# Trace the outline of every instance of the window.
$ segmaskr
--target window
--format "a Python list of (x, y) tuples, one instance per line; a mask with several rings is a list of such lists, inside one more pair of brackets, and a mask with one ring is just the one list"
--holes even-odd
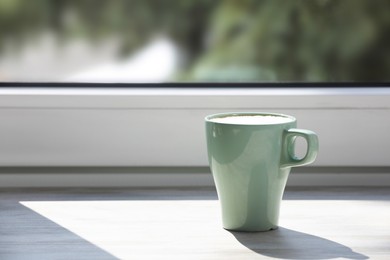
[(0, 0), (0, 82), (104, 82), (109, 83), (170, 82), (389, 82), (390, 56), (390, 40), (388, 12), (390, 5), (388, 0), (347, 0), (343, 1), (319, 0), (286, 1), (280, 0), (246, 1), (195, 1), (189, 0), (163, 1), (139, 0), (97, 1), (77, 0), (61, 1), (39, 0), (32, 2)]
[(39, 0), (33, 2), (0, 0), (0, 119), (3, 125), (0, 129), (0, 167), (7, 167), (181, 167), (207, 167), (204, 138), (203, 119), (207, 114), (230, 111), (270, 111), (296, 115), (300, 127), (315, 130), (320, 138), (320, 155), (313, 167), (382, 167), (386, 172), (389, 166), (390, 142), (388, 136), (390, 111), (389, 69), (390, 63), (388, 10), (390, 2), (386, 0), (366, 0), (238, 1), (98, 1), (75, 0), (61, 1)]

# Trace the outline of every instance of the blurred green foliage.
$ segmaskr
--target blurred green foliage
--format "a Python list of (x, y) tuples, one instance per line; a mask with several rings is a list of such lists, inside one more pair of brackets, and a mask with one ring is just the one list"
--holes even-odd
[(33, 40), (39, 32), (53, 31), (62, 42), (77, 37), (85, 37), (94, 42), (104, 38), (115, 37), (119, 38), (121, 43), (120, 55), (127, 55), (147, 42), (157, 34), (167, 35), (185, 52), (185, 59), (177, 81), (360, 81), (390, 81), (390, 0), (384, 0), (196, 0), (172, 0), (168, 1), (146, 0), (33, 0), (0, 0), (0, 52), (4, 42), (12, 41), (16, 45)]
[(199, 69), (210, 72), (215, 68), (232, 65), (239, 67), (254, 68), (270, 72), (265, 74), (268, 78), (258, 78), (258, 80), (299, 81), (382, 81), (389, 80), (390, 64), (390, 1), (382, 0), (296, 0), (292, 1), (278, 0), (267, 1), (245, 0), (238, 1), (226, 0), (219, 8), (214, 18), (211, 28), (214, 38), (207, 52), (199, 63)]

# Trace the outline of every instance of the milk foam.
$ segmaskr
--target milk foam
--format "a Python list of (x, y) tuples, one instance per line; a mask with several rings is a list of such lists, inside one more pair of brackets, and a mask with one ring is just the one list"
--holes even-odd
[(277, 124), (290, 122), (294, 121), (290, 118), (281, 116), (267, 115), (239, 115), (235, 116), (232, 116), (213, 118), (209, 121), (220, 123), (230, 124), (249, 125), (264, 125)]

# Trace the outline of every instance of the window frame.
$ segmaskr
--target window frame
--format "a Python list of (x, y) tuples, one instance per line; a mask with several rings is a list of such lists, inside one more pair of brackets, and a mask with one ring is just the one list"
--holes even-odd
[[(6, 144), (0, 147), (0, 169), (35, 167), (69, 168), (108, 167), (116, 168), (120, 167), (152, 169), (182, 168), (207, 169), (207, 158), (205, 150), (203, 119), (209, 113), (233, 111), (258, 111), (281, 112), (298, 116), (298, 127), (318, 131), (320, 142), (320, 155), (310, 169), (337, 168), (379, 168), (387, 170), (390, 166), (389, 150), (390, 144), (387, 139), (380, 139), (390, 127), (390, 122), (382, 120), (390, 115), (390, 84), (384, 83), (207, 83), (200, 84), (184, 83), (149, 84), (69, 83), (0, 83), (0, 115), (5, 127), (8, 122), (11, 126), (0, 131)], [(154, 131), (142, 131), (143, 127), (154, 128), (161, 133), (149, 139), (148, 135)], [(28, 130), (12, 128), (31, 123), (31, 131), (40, 135), (30, 135)], [(164, 125), (164, 118), (188, 116), (183, 122), (171, 119)], [(70, 131), (63, 127), (75, 122), (80, 125)], [(360, 115), (369, 122), (349, 122), (347, 116), (352, 120), (359, 120)], [(375, 149), (375, 153), (363, 152), (362, 148)], [(334, 115), (330, 118), (318, 119), (318, 115)], [(345, 153), (345, 145), (350, 145), (350, 154)], [(95, 126), (104, 126), (105, 123), (112, 124), (104, 129)], [(131, 137), (131, 131), (136, 131), (138, 135)], [(130, 118), (135, 122), (124, 121), (124, 118)], [(72, 144), (78, 144), (77, 149), (72, 149)], [(335, 130), (338, 123), (344, 127)], [(180, 127), (185, 128), (186, 133), (181, 133)], [(104, 149), (111, 149), (111, 152), (100, 152)], [(92, 121), (83, 117), (94, 116)], [(342, 132), (334, 135), (328, 131)], [(22, 152), (17, 151), (12, 147), (19, 147)], [(128, 129), (117, 132), (123, 126)], [(331, 180), (337, 182), (333, 173)], [(70, 140), (59, 140), (61, 136)], [(109, 140), (100, 141), (103, 136)], [(150, 148), (142, 150), (141, 145)], [(130, 142), (123, 141), (133, 138)], [(148, 140), (154, 144), (147, 144)], [(117, 148), (118, 153), (113, 152)], [(138, 149), (142, 151), (132, 152)]]

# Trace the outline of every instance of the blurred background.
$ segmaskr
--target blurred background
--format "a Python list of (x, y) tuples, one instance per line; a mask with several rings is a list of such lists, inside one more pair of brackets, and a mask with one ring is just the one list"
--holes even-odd
[(207, 82), (389, 82), (390, 75), (390, 0), (385, 0), (222, 0), (174, 0), (166, 1), (144, 0), (117, 0), (113, 1), (99, 0), (0, 0), (0, 82), (7, 82)]

